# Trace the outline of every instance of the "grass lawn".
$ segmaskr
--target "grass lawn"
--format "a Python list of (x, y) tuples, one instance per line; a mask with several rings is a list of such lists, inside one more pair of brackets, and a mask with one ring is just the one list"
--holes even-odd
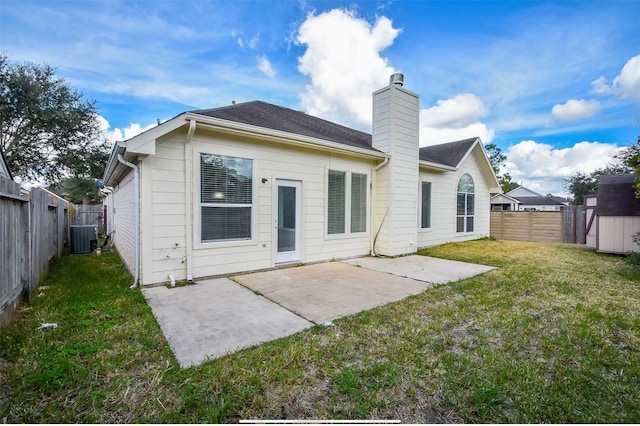
[[(189, 369), (180, 369), (139, 290), (128, 290), (131, 279), (115, 253), (66, 257), (55, 266), (32, 303), (23, 305), (10, 325), (0, 330), (0, 422), (55, 423), (148, 423), (233, 422), (244, 419), (398, 419), (405, 423), (447, 422), (590, 423), (640, 423), (640, 270), (624, 263), (621, 258), (599, 254), (577, 246), (482, 240), (427, 249), (422, 254), (495, 266), (499, 269), (457, 283), (439, 286), (398, 302), (335, 321), (335, 327), (316, 327), (287, 338), (256, 346)], [(57, 328), (36, 329), (43, 322), (58, 324)]]

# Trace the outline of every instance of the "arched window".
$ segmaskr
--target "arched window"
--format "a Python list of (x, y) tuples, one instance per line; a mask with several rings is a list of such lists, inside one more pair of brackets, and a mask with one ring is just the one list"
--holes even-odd
[(456, 230), (458, 232), (473, 232), (474, 228), (474, 183), (472, 177), (468, 174), (464, 174), (459, 180), (457, 188), (457, 207)]

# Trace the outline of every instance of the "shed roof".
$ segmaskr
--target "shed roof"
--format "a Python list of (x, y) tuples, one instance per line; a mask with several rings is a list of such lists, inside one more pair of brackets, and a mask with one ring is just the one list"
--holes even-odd
[(597, 211), (599, 216), (640, 216), (640, 199), (636, 198), (634, 185), (636, 176), (633, 174), (628, 174), (624, 175), (602, 175), (598, 177)]

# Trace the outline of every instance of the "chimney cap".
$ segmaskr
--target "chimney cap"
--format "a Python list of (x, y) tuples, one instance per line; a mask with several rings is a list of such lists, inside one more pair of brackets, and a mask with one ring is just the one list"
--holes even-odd
[(390, 85), (396, 85), (403, 86), (404, 79), (404, 75), (401, 73), (395, 73), (390, 76)]

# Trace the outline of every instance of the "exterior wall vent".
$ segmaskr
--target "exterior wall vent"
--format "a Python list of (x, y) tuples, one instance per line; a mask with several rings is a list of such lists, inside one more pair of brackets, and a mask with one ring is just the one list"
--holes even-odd
[(390, 85), (396, 85), (403, 86), (404, 80), (404, 75), (401, 73), (395, 73), (390, 76)]

